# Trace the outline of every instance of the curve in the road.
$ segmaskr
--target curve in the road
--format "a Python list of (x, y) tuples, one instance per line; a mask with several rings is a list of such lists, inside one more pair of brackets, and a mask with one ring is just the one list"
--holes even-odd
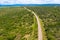
[(37, 20), (38, 26), (38, 40), (43, 40), (42, 33), (41, 24), (39, 19), (35, 12), (25, 7), (23, 8), (30, 12), (34, 14)]

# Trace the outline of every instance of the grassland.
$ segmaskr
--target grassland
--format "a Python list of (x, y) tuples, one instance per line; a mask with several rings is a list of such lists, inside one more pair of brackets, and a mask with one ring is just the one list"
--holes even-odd
[(0, 40), (37, 40), (38, 37), (37, 36), (38, 32), (37, 34), (38, 31), (37, 30), (37, 25), (35, 16), (31, 13), (27, 11), (22, 7), (6, 7), (4, 8), (0, 8)]
[(48, 40), (60, 40), (60, 7), (56, 6), (51, 7), (53, 6), (48, 7), (50, 6), (44, 6), (46, 7), (39, 6), (41, 7), (26, 7), (29, 9), (35, 12), (40, 18), (43, 22), (44, 24), (44, 28), (46, 33), (47, 39)]

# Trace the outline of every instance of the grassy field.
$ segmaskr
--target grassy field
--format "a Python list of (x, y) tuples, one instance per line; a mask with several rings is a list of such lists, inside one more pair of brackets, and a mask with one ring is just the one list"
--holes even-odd
[(37, 40), (38, 36), (37, 38), (37, 31), (38, 33), (37, 29), (37, 25), (35, 16), (31, 13), (27, 11), (22, 7), (7, 7), (3, 8), (0, 8), (0, 40)]
[(56, 6), (51, 7), (53, 6), (48, 7), (50, 6), (46, 7), (48, 6), (43, 7), (41, 6), (39, 7), (26, 7), (29, 9), (33, 11), (39, 16), (42, 21), (43, 21), (46, 34), (47, 38), (47, 40), (60, 40), (60, 7)]

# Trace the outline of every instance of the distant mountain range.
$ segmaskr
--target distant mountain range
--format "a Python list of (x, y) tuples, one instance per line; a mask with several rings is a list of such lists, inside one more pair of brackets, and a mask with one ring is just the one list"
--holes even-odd
[(9, 5), (8, 3), (8, 5), (0, 4), (0, 8), (2, 6), (60, 6), (60, 4), (13, 4)]

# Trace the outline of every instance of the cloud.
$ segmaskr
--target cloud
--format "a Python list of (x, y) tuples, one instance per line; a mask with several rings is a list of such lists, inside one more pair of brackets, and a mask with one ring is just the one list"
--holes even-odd
[(60, 0), (0, 0), (0, 4), (9, 4), (7, 5), (12, 4), (60, 4)]
[(51, 4), (60, 4), (60, 0), (44, 0), (46, 3)]

